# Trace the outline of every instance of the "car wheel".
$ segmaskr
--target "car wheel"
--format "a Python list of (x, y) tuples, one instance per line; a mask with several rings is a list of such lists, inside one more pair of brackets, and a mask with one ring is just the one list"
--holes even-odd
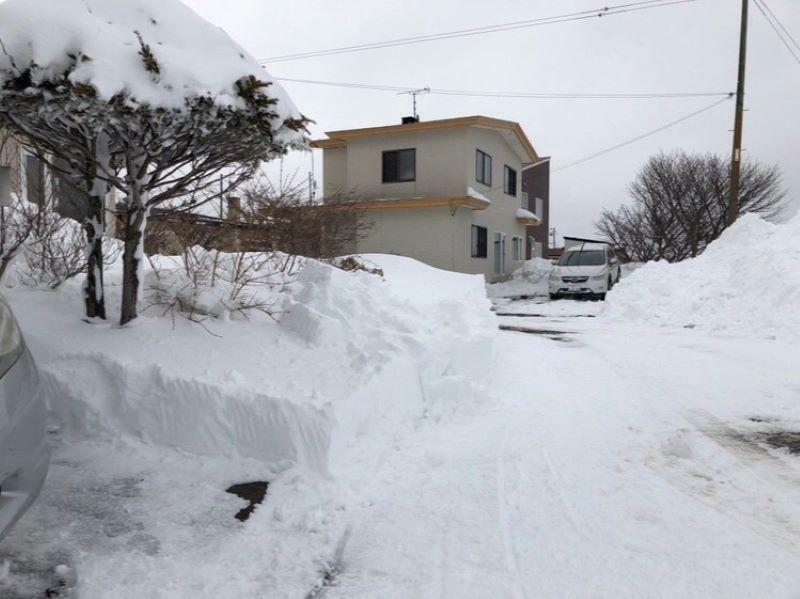
[(559, 299), (559, 295), (550, 293), (549, 296), (551, 301), (554, 301)]
[(607, 283), (607, 290), (611, 290), (613, 287), (614, 283), (611, 275), (609, 274), (608, 280)]

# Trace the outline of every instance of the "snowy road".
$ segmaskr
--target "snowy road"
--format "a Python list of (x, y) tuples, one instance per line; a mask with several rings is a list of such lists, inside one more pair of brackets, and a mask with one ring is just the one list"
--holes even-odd
[[(331, 455), (331, 478), (320, 481), (302, 470), (271, 469), (259, 462), (229, 458), (209, 459), (133, 441), (58, 443), (50, 476), (40, 501), (0, 548), (0, 596), (16, 599), (37, 598), (59, 581), (53, 570), (60, 564), (79, 564), (67, 579), (81, 583), (60, 595), (70, 599), (179, 598), (454, 598), (673, 597), (677, 598), (800, 597), (800, 457), (756, 442), (773, 430), (800, 431), (800, 376), (797, 347), (776, 341), (706, 335), (694, 330), (643, 329), (604, 321), (599, 303), (526, 301), (503, 305), (497, 324), (534, 332), (500, 332), (495, 345), (492, 390), (480, 399), (438, 405), (423, 419), (408, 424), (389, 419), (382, 427), (365, 429)], [(244, 526), (233, 518), (242, 502), (223, 491), (233, 481), (270, 480), (266, 502)], [(325, 568), (330, 559), (327, 585), (314, 594), (313, 581)]]
[(496, 353), (495, 399), (487, 400), (487, 410), (468, 410), (446, 425), (435, 423), (400, 443), (363, 490), (364, 501), (351, 516), (352, 530), (340, 563), (341, 573), (325, 597), (800, 597), (800, 459), (744, 440), (765, 426), (800, 430), (800, 374), (797, 370), (797, 348), (750, 340), (610, 327), (600, 319), (563, 317), (597, 309), (595, 304), (560, 302), (533, 306), (536, 318), (502, 317), (500, 322), (540, 330), (575, 331), (559, 340), (514, 331), (502, 334)]

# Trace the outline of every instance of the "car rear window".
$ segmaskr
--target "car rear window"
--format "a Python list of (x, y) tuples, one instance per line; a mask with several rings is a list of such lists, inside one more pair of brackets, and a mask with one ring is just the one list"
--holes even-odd
[(559, 266), (597, 266), (606, 264), (605, 253), (601, 250), (578, 250), (564, 253), (559, 261)]

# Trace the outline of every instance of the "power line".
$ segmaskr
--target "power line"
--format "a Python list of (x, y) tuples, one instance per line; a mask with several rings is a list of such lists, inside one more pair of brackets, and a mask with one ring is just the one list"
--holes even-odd
[(770, 8), (766, 1), (767, 0), (757, 0), (762, 6), (770, 15), (775, 22), (779, 25), (781, 29), (784, 33), (798, 50), (800, 51), (800, 43), (796, 40), (788, 29), (779, 18)]
[[(782, 43), (787, 49), (794, 60), (800, 64), (800, 46), (777, 17), (772, 12), (766, 4), (762, 4), (761, 0), (754, 0), (754, 4), (776, 34)], [(798, 48), (797, 53), (793, 48), (789, 41), (784, 37), (784, 33)]]
[(258, 61), (264, 63), (273, 63), (290, 61), (321, 56), (358, 52), (375, 49), (423, 43), (438, 40), (487, 34), (545, 25), (590, 19), (621, 14), (691, 2), (696, 0), (641, 0), (639, 1), (548, 17), (543, 17), (488, 26), (402, 38), (398, 38), (377, 42), (339, 47), (335, 48), (276, 56)]
[[(425, 88), (428, 94), (451, 96), (536, 99), (637, 99), (670, 98), (670, 99), (704, 97), (728, 97), (731, 92), (703, 92), (669, 93), (656, 92), (652, 93), (568, 93), (502, 92), (466, 90), (435, 88)], [(380, 85), (348, 82), (338, 82), (280, 77), (274, 77), (276, 81), (337, 87), (398, 93), (409, 93), (416, 89), (420, 89), (419, 86)]]
[(732, 98), (734, 94), (730, 94), (728, 97), (718, 100), (703, 108), (662, 126), (623, 142), (615, 145), (553, 170), (553, 173), (567, 169), (584, 163), (647, 138), (702, 114), (709, 111)]

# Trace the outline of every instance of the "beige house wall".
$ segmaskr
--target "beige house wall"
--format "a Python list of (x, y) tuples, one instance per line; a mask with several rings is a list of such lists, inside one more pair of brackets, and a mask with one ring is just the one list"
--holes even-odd
[[(4, 131), (0, 129), (0, 166), (11, 167), (12, 191), (26, 197), (26, 180), (25, 165), (22, 160), (23, 152), (22, 146)], [(108, 192), (106, 199), (106, 234), (111, 237), (116, 236), (117, 230), (116, 205), (116, 195), (113, 189)], [(45, 175), (45, 179), (42, 183), (46, 193), (52, 193), (52, 184), (51, 179), (53, 175)], [(56, 212), (63, 213), (58, 204), (58, 198), (55, 198)]]
[[(324, 172), (323, 188), (326, 197), (348, 192), (363, 200), (426, 198), (455, 198), (467, 196), (469, 187), (491, 200), (491, 205), (482, 211), (462, 207), (429, 207), (409, 209), (372, 209), (365, 214), (371, 229), (357, 245), (357, 253), (385, 253), (409, 256), (441, 269), (474, 274), (484, 274), (489, 281), (501, 279), (523, 264), (521, 260), (513, 261), (513, 237), (522, 239), (522, 259), (524, 255), (526, 228), (516, 220), (520, 200), (523, 159), (505, 140), (502, 134), (495, 129), (476, 127), (452, 127), (413, 132), (357, 137), (348, 140), (346, 147), (325, 149), (323, 158)], [(416, 149), (416, 181), (384, 184), (382, 180), (382, 155), (385, 150)], [(477, 148), (491, 155), (493, 160), (492, 186), (486, 186), (476, 181), (475, 162)], [(471, 258), (471, 228), (473, 224), (487, 228), (487, 258)], [(495, 274), (495, 249), (494, 238), (496, 231), (506, 235), (505, 274)], [(517, 171), (517, 196), (504, 194), (504, 164)]]
[(348, 186), (347, 179), (347, 148), (326, 149), (323, 154), (323, 171), (325, 175), (323, 183), (324, 195), (327, 199), (347, 194), (351, 191)]
[(0, 129), (0, 166), (11, 167), (11, 177), (12, 191), (19, 194), (21, 187), (20, 173), (21, 175), (20, 158), (21, 156), (19, 144), (5, 132)]

